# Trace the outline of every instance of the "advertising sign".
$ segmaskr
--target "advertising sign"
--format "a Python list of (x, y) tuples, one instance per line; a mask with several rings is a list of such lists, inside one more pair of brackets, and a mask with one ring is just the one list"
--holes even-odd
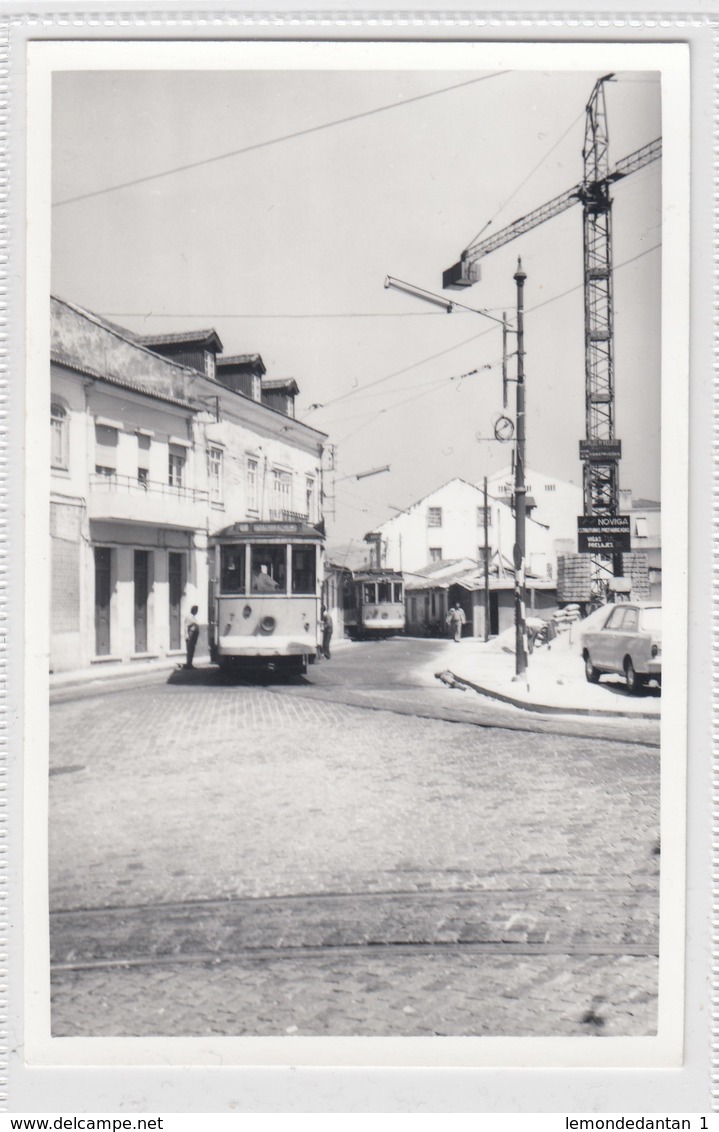
[(625, 553), (631, 551), (630, 515), (603, 514), (605, 515), (578, 516), (578, 553)]
[(602, 441), (579, 440), (579, 460), (597, 463), (609, 462), (621, 459), (621, 440)]

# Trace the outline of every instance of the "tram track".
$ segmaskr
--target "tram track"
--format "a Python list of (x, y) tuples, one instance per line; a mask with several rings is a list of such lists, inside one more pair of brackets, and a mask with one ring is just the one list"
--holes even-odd
[(654, 884), (605, 888), (493, 889), (301, 894), (54, 911), (51, 915), (51, 964), (53, 973), (132, 966), (164, 966), (320, 956), (330, 953), (365, 954), (475, 953), (488, 955), (653, 956), (658, 955), (657, 898)]
[[(445, 705), (429, 708), (428, 703), (437, 690), (424, 684), (405, 684), (396, 689), (381, 685), (354, 690), (344, 688), (339, 683), (335, 686), (340, 695), (327, 694), (326, 686), (297, 689), (286, 686), (267, 686), (266, 690), (275, 695), (301, 693), (316, 701), (336, 704), (361, 710), (465, 725), (487, 730), (542, 734), (547, 736), (571, 737), (623, 744), (629, 743), (660, 752), (659, 731), (656, 727), (656, 737), (642, 734), (633, 720), (603, 720), (599, 718), (569, 718), (558, 720), (556, 716), (522, 715), (520, 709), (481, 704), (474, 713), (470, 708), (455, 708)], [(368, 702), (368, 698), (375, 695), (382, 697), (376, 702)], [(407, 693), (417, 693), (417, 699), (409, 699)], [(405, 702), (394, 702), (389, 696), (400, 698)]]

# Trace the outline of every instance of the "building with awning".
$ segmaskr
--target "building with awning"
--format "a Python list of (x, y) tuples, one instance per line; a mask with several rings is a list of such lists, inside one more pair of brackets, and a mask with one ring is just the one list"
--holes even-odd
[[(446, 618), (449, 608), (459, 603), (464, 611), (466, 619), (464, 636), (484, 637), (485, 631), (485, 570), (469, 558), (452, 561), (439, 561), (421, 571), (405, 574), (407, 632), (412, 635), (442, 636), (447, 634)], [(490, 564), (489, 585), (489, 632), (493, 637), (514, 625), (514, 598), (515, 582), (513, 568), (497, 554)], [(557, 609), (556, 581), (528, 576), (525, 580), (527, 614), (546, 619)]]

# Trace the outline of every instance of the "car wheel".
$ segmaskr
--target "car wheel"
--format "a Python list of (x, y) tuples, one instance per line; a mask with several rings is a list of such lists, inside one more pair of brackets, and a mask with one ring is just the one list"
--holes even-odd
[(588, 652), (584, 654), (585, 672), (586, 680), (591, 683), (596, 683), (599, 681), (600, 675), (599, 671), (592, 665), (591, 659)]
[(636, 673), (631, 659), (628, 656), (625, 661), (625, 674), (627, 689), (630, 694), (638, 694), (642, 687), (644, 682), (642, 677)]

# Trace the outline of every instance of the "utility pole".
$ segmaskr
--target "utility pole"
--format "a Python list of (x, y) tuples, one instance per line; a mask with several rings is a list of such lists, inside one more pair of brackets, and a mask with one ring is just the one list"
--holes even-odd
[(520, 678), (527, 670), (527, 656), (524, 583), (525, 579), (526, 535), (525, 432), (525, 394), (524, 365), (523, 290), (526, 277), (520, 257), (514, 278), (517, 289), (517, 370), (516, 393), (516, 447), (514, 492), (515, 524), (514, 566), (515, 570), (515, 636), (516, 676)]
[(483, 484), (484, 506), (483, 524), (484, 528), (484, 641), (488, 642), (490, 634), (490, 604), (489, 581), (489, 526), (488, 503), (488, 485), (487, 476), (484, 476)]

